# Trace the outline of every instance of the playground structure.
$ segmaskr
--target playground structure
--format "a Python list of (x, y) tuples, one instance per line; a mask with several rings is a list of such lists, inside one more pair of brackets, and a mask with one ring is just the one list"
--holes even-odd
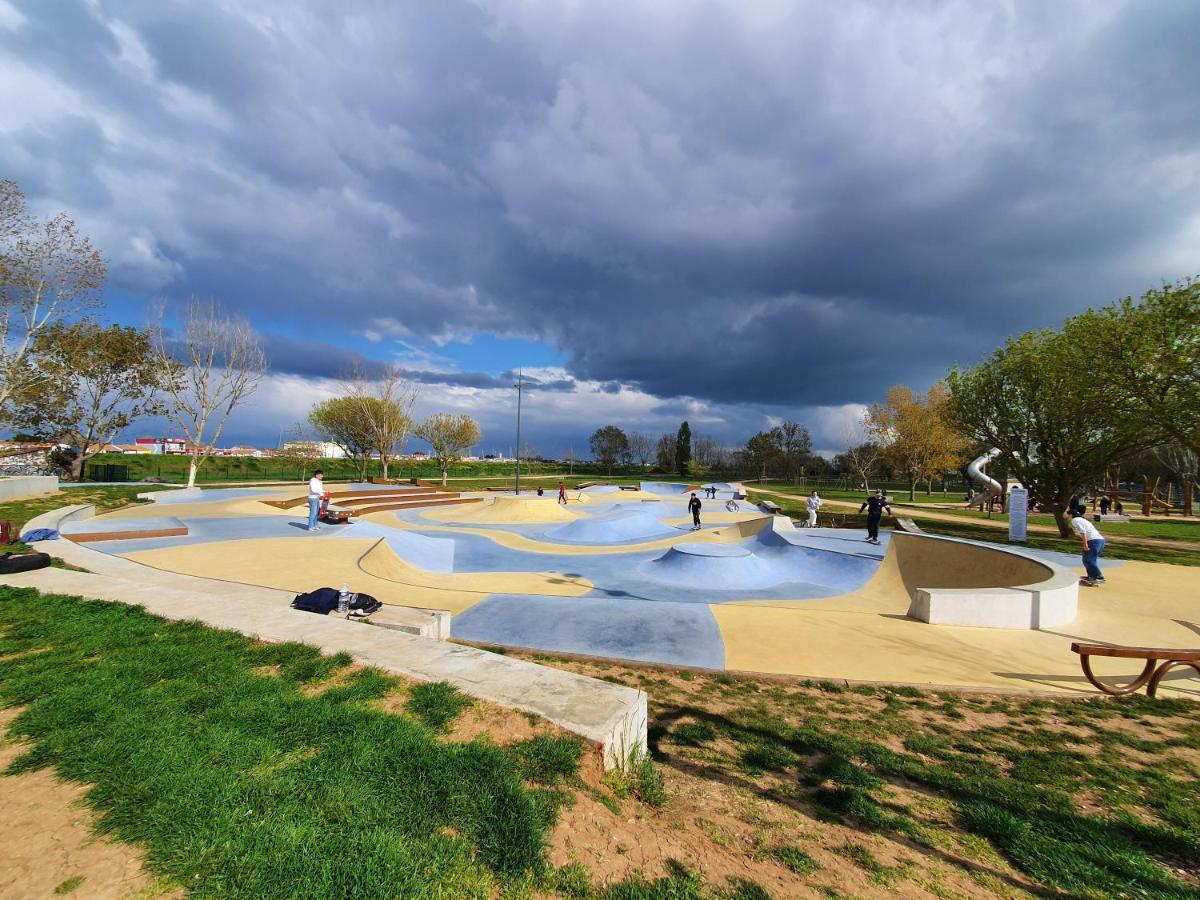
[(1093, 496), (1091, 505), (1094, 513), (1099, 507), (1101, 498), (1107, 497), (1114, 508), (1119, 503), (1123, 506), (1127, 504), (1139, 508), (1142, 515), (1147, 517), (1156, 514), (1168, 516), (1175, 512), (1185, 517), (1194, 516), (1196, 485), (1195, 478), (1189, 473), (1182, 473), (1179, 478), (1181, 483), (1177, 486), (1174, 479), (1167, 479), (1164, 486), (1162, 476), (1156, 476), (1152, 482), (1148, 475), (1142, 475), (1142, 490), (1125, 490), (1121, 489), (1120, 468), (1116, 468), (1106, 474), (1105, 483)]
[(968, 480), (977, 487), (978, 491), (973, 490), (967, 502), (967, 509), (977, 508), (981, 511), (1007, 511), (1009, 492), (1021, 486), (1018, 482), (1008, 481), (1003, 484), (985, 472), (987, 465), (1000, 457), (1003, 452), (998, 448), (991, 448), (985, 453), (970, 462), (967, 467)]

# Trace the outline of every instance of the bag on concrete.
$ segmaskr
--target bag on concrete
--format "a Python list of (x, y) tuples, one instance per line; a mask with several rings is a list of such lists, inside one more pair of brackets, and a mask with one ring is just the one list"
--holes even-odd
[(292, 602), (292, 608), (325, 615), (336, 610), (338, 605), (339, 591), (335, 589), (326, 587), (296, 596)]
[(23, 554), (13, 554), (0, 557), (0, 574), (11, 574), (40, 569), (50, 566), (51, 558), (49, 554), (38, 552)]
[[(291, 604), (293, 608), (325, 615), (338, 609), (339, 591), (328, 586), (303, 594), (297, 595)], [(373, 596), (362, 593), (351, 593), (349, 600), (349, 611), (357, 617), (368, 616), (384, 605)]]
[(359, 616), (364, 616), (369, 615), (381, 608), (383, 604), (371, 595), (360, 593), (351, 594), (350, 605), (351, 612)]
[(30, 543), (47, 540), (57, 540), (60, 536), (58, 531), (53, 529), (44, 528), (42, 529), (35, 529), (25, 533), (20, 536), (23, 542)]

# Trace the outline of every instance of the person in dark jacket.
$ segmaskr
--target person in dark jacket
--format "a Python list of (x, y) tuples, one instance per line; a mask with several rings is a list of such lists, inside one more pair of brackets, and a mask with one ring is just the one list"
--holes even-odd
[(867, 526), (868, 536), (865, 540), (874, 544), (879, 544), (879, 523), (885, 508), (890, 516), (892, 513), (887, 498), (882, 490), (877, 490), (875, 495), (866, 499), (860, 507), (859, 514), (867, 509)]
[(693, 531), (701, 528), (700, 512), (702, 507), (702, 504), (696, 493), (692, 492), (688, 507), (693, 517)]

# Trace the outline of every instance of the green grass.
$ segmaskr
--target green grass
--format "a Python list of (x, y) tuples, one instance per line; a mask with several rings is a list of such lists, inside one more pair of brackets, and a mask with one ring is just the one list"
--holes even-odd
[[(31, 744), (9, 769), (16, 773), (53, 766), (61, 776), (90, 785), (86, 797), (104, 833), (147, 847), (149, 867), (200, 897), (381, 896), (494, 896), (496, 891), (546, 876), (543, 841), (561, 796), (534, 789), (525, 778), (562, 778), (579, 758), (563, 745), (528, 744), (511, 748), (440, 740), (426, 721), (438, 726), (453, 717), (431, 715), (438, 698), (455, 706), (454, 693), (425, 691), (420, 718), (386, 714), (371, 703), (397, 688), (396, 680), (370, 669), (347, 673), (345, 657), (325, 657), (303, 644), (261, 646), (247, 638), (189, 623), (169, 623), (131, 607), (2, 588), (0, 597), (0, 703), (23, 708), (9, 730)], [(341, 673), (326, 690), (303, 690)]]
[[(1200, 816), (1193, 801), (1200, 793), (1200, 707), (1188, 701), (1134, 697), (1080, 701), (1045, 699), (1008, 701), (920, 691), (911, 687), (831, 694), (816, 682), (761, 706), (755, 699), (762, 686), (740, 678), (720, 713), (705, 707), (705, 692), (650, 699), (652, 745), (663, 767), (679, 765), (692, 776), (730, 784), (748, 778), (754, 795), (792, 807), (799, 801), (818, 819), (832, 820), (919, 849), (981, 843), (1044, 889), (1088, 896), (1200, 897), (1198, 888), (1175, 877), (1174, 869), (1195, 869), (1200, 862)], [(866, 845), (855, 842), (837, 849), (881, 886), (891, 886), (920, 869), (911, 859), (885, 866)], [(810, 871), (803, 852), (781, 848), (766, 851), (794, 871)], [(968, 709), (996, 717), (993, 724), (968, 726), (962, 719)], [(707, 744), (722, 739), (736, 746), (733, 754), (711, 754)], [(1136, 735), (1108, 724), (1119, 720), (1139, 723)], [(925, 805), (949, 812), (932, 818), (917, 809)], [(1133, 746), (1147, 756), (1130, 759), (1126, 748)], [(1057, 729), (1028, 721), (1066, 723)], [(720, 676), (705, 677), (714, 686), (722, 683)]]

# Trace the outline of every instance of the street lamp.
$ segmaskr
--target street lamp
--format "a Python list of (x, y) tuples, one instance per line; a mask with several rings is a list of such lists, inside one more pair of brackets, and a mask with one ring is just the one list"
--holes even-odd
[(515, 385), (518, 395), (517, 423), (516, 432), (516, 448), (515, 457), (516, 467), (515, 492), (519, 497), (520, 491), (520, 468), (521, 446), (521, 418), (523, 383), (523, 369), (519, 371), (517, 383)]

